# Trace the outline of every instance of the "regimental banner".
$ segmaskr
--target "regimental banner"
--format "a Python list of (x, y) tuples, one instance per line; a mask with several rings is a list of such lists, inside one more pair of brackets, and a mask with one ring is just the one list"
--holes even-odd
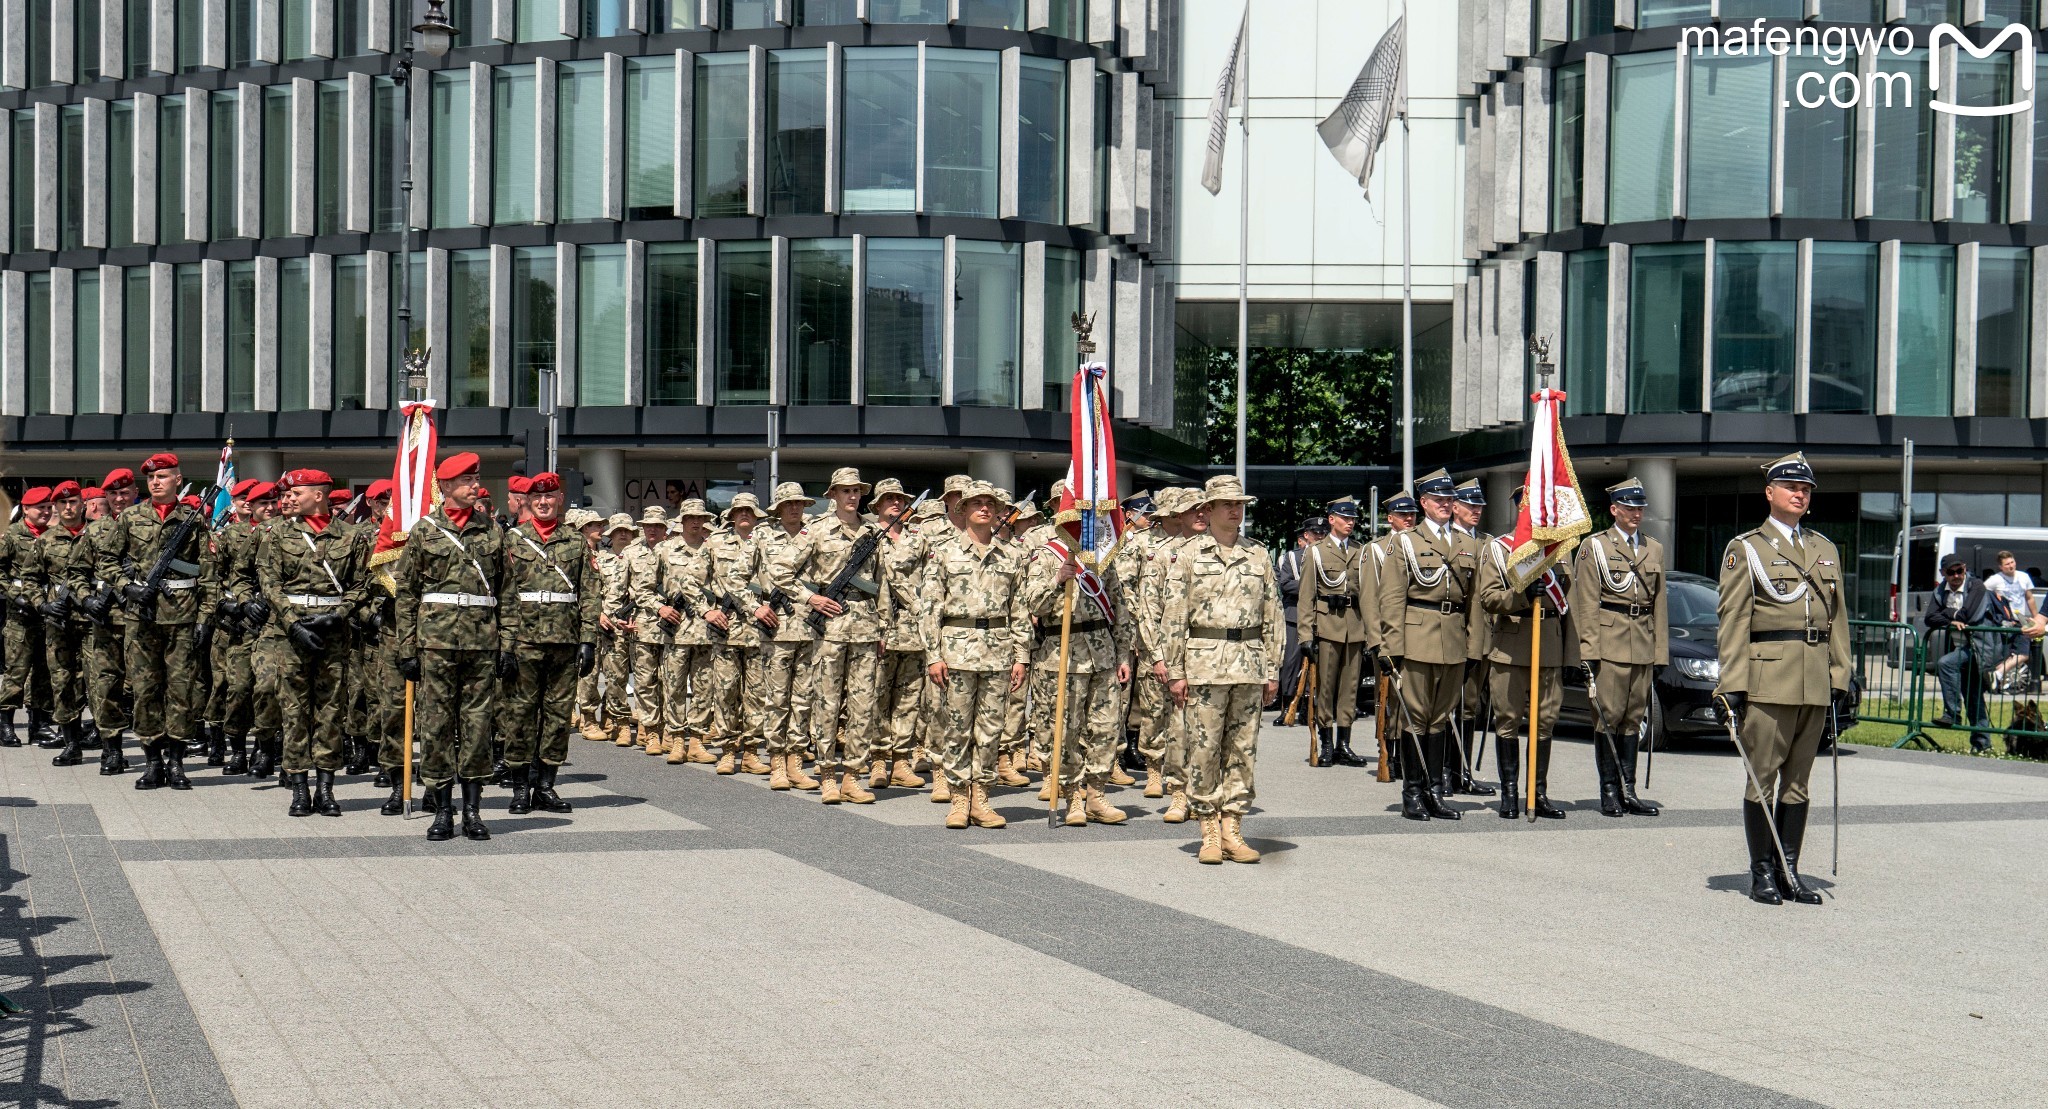
[(1573, 551), (1579, 539), (1591, 531), (1591, 520), (1563, 438), (1559, 415), (1567, 394), (1559, 390), (1543, 389), (1533, 394), (1532, 439), (1530, 460), (1508, 558), (1508, 578), (1514, 589), (1525, 589)]
[(384, 518), (379, 522), (378, 534), (370, 562), (371, 567), (388, 589), (396, 590), (387, 567), (401, 556), (411, 526), (434, 509), (441, 499), (433, 475), (439, 436), (433, 420), (434, 405), (431, 400), (407, 403), (401, 410), (404, 420), (392, 476), (393, 494)]

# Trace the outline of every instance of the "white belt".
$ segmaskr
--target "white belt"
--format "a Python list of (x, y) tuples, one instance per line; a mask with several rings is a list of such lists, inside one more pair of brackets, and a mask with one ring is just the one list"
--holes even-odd
[(284, 596), (288, 603), (304, 607), (331, 607), (345, 604), (345, 598), (315, 595), (288, 594)]
[(463, 607), (496, 607), (498, 603), (497, 598), (490, 596), (461, 593), (428, 593), (421, 597), (422, 603)]
[(198, 579), (184, 578), (186, 579), (165, 579), (160, 582), (160, 588), (165, 591), (179, 591), (193, 588), (200, 584)]
[(542, 603), (576, 603), (579, 599), (578, 594), (574, 593), (548, 592), (522, 592), (517, 594), (517, 599), (523, 602)]

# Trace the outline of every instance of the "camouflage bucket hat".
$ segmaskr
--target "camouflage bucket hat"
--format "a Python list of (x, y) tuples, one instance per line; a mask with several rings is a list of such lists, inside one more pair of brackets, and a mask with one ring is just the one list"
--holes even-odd
[(763, 514), (758, 498), (752, 492), (740, 492), (734, 496), (733, 500), (723, 514), (728, 521), (735, 510), (745, 509), (753, 512), (758, 516)]
[(801, 484), (796, 482), (784, 482), (776, 486), (768, 511), (775, 512), (785, 503), (798, 502), (807, 505), (816, 504), (815, 499), (805, 495)]
[(660, 505), (649, 505), (644, 509), (639, 522), (641, 526), (665, 526), (669, 522), (665, 511)]
[(703, 500), (693, 498), (682, 502), (674, 518), (679, 523), (685, 519), (698, 518), (710, 520), (716, 519), (716, 515), (710, 511)]
[(620, 512), (612, 514), (606, 521), (606, 536), (622, 530), (630, 532), (635, 530), (636, 526), (630, 514)]

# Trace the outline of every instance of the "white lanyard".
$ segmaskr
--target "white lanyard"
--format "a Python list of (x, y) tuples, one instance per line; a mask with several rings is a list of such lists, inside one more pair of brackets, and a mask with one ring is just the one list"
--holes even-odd
[(1401, 532), (1400, 539), (1411, 575), (1416, 582), (1425, 589), (1433, 589), (1443, 582), (1450, 569), (1448, 560), (1436, 570), (1434, 576), (1429, 576), (1420, 568), (1409, 532)]
[(489, 578), (482, 569), (481, 565), (468, 550), (456, 534), (451, 532), (429, 516), (424, 518), (461, 551), (476, 573), (487, 595), (495, 595)]
[(303, 530), (299, 533), (311, 552), (320, 560), (322, 567), (336, 591), (336, 595), (340, 596), (346, 593), (346, 589), (342, 586), (328, 561), (321, 556), (311, 534)]
[(553, 569), (572, 593), (577, 591), (576, 584), (569, 579), (564, 571), (547, 556), (543, 548), (533, 542), (526, 534), (515, 529), (514, 534), (532, 550), (545, 563)]
[(1625, 568), (1618, 578), (1610, 572), (1606, 549), (1598, 538), (1589, 538), (1587, 542), (1591, 547), (1598, 570), (1603, 583), (1608, 590), (1617, 594), (1625, 594), (1638, 579), (1633, 568)]

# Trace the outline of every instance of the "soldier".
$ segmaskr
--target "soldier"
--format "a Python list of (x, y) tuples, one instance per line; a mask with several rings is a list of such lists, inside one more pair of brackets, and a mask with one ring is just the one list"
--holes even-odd
[(655, 549), (661, 566), (655, 586), (659, 602), (655, 614), (670, 636), (661, 671), (668, 764), (717, 762), (704, 744), (704, 738), (715, 719), (710, 700), (712, 646), (729, 622), (729, 615), (709, 601), (709, 586), (713, 573), (713, 553), (708, 543), (712, 522), (717, 518), (699, 498), (682, 501), (673, 520), (676, 526), (668, 540)]
[[(1026, 552), (1022, 596), (1023, 607), (1038, 618), (1039, 649), (1032, 665), (1046, 677), (1045, 741), (1050, 748), (1055, 730), (1062, 728), (1059, 765), (1052, 771), (1068, 804), (1065, 825), (1122, 824), (1128, 814), (1104, 801), (1119, 746), (1121, 688), (1129, 684), (1134, 636), (1132, 615), (1113, 562), (1088, 571), (1041, 540)], [(1061, 664), (1066, 666), (1065, 720), (1057, 719)], [(1068, 583), (1079, 580), (1070, 617), (1066, 616)], [(1067, 632), (1066, 655), (1061, 657), (1062, 626)], [(1075, 545), (1068, 537), (1063, 549)]]
[(1407, 740), (1400, 759), (1403, 770), (1403, 816), (1411, 820), (1460, 819), (1460, 813), (1444, 804), (1437, 792), (1450, 741), (1447, 728), (1462, 689), (1477, 565), (1477, 545), (1450, 525), (1456, 483), (1439, 469), (1417, 483), (1426, 523), (1394, 535), (1393, 555), (1382, 563), (1378, 598), (1381, 660), (1395, 687), (1398, 725)]
[(502, 530), (508, 530), (530, 519), (529, 503), (530, 479), (522, 475), (514, 474), (508, 477), (506, 484), (505, 511), (499, 522)]
[(257, 484), (256, 479), (241, 479), (229, 488), (229, 504), (226, 520), (210, 519), (208, 572), (201, 588), (201, 609), (205, 623), (216, 628), (210, 635), (208, 674), (209, 686), (199, 725), (201, 743), (208, 766), (224, 766), (226, 753), (224, 719), (228, 706), (237, 620), (222, 606), (236, 603), (227, 598), (225, 585), (232, 580), (223, 566), (231, 556), (225, 545), (232, 529), (245, 526), (247, 492)]
[[(1492, 796), (1495, 792), (1494, 787), (1475, 781), (1470, 771), (1473, 745), (1480, 742), (1485, 727), (1481, 716), (1490, 667), (1492, 620), (1478, 619), (1469, 624), (1467, 660), (1456, 732), (1456, 764), (1445, 767), (1448, 772), (1442, 787), (1446, 796), (1459, 792), (1480, 796)], [(1456, 487), (1452, 527), (1472, 539), (1482, 552), (1493, 538), (1479, 529), (1487, 499), (1478, 479), (1469, 479)]]
[[(1578, 664), (1578, 637), (1571, 627), (1577, 617), (1569, 603), (1570, 577), (1566, 564), (1558, 564), (1525, 588), (1514, 588), (1509, 576), (1512, 537), (1501, 536), (1488, 543), (1480, 559), (1479, 603), (1490, 624), (1491, 691), (1502, 799), (1499, 814), (1508, 820), (1521, 815), (1521, 739), (1536, 743), (1534, 814), (1543, 819), (1563, 819), (1567, 813), (1547, 799), (1547, 776), (1557, 715), (1562, 703), (1562, 668)], [(1531, 632), (1527, 621), (1541, 604), (1541, 659), (1531, 659)], [(1528, 720), (1533, 661), (1538, 662), (1537, 720)], [(1517, 489), (1514, 501), (1519, 508), (1523, 493)]]
[[(965, 490), (973, 484), (973, 479), (966, 474), (953, 474), (944, 479), (941, 499), (926, 506), (928, 515), (918, 526), (919, 535), (926, 543), (928, 560), (945, 543), (957, 537), (965, 524), (961, 501)], [(924, 722), (923, 746), (933, 771), (931, 801), (935, 803), (951, 803), (950, 785), (940, 769), (939, 754), (945, 743), (944, 690), (933, 683), (926, 682), (921, 718)]]
[(126, 669), (134, 707), (134, 729), (151, 767), (137, 780), (136, 789), (149, 790), (168, 785), (175, 790), (190, 790), (181, 762), (196, 733), (205, 644), (195, 643), (192, 628), (200, 622), (199, 589), (205, 556), (204, 520), (197, 509), (177, 498), (183, 478), (176, 455), (161, 453), (152, 456), (141, 466), (150, 500), (129, 506), (116, 520), (106, 545), (95, 550), (99, 578), (113, 583), (134, 618), (128, 627)]
[[(1282, 710), (1274, 719), (1274, 726), (1281, 726), (1285, 711), (1284, 705), (1299, 689), (1305, 666), (1305, 648), (1298, 635), (1298, 599), (1303, 566), (1303, 556), (1307, 549), (1328, 535), (1328, 525), (1325, 517), (1306, 517), (1295, 529), (1294, 545), (1279, 556), (1276, 567), (1276, 583), (1282, 598), (1286, 624), (1286, 642), (1280, 674)], [(1314, 691), (1308, 691), (1312, 701)], [(1372, 630), (1368, 624), (1368, 638)]]
[[(1716, 694), (1735, 721), (1751, 774), (1743, 808), (1754, 902), (1776, 905), (1789, 897), (1801, 904), (1820, 904), (1820, 894), (1804, 885), (1797, 871), (1809, 809), (1808, 776), (1830, 713), (1849, 708), (1850, 654), (1841, 557), (1830, 540), (1802, 526), (1816, 488), (1813, 470), (1799, 452), (1765, 466), (1768, 521), (1730, 541), (1721, 568), (1718, 642), (1721, 671)], [(1783, 853), (1782, 868), (1771, 840), (1774, 828)]]
[(658, 587), (660, 564), (657, 548), (668, 539), (667, 511), (659, 505), (647, 505), (640, 519), (641, 541), (630, 545), (622, 555), (626, 568), (624, 589), (631, 607), (631, 670), (641, 742), (647, 755), (665, 754), (663, 727), (664, 691), (661, 668), (670, 630), (658, 617), (660, 602)]
[(1303, 586), (1312, 600), (1299, 608), (1299, 634), (1305, 644), (1311, 644), (1316, 666), (1315, 715), (1318, 728), (1318, 765), (1364, 766), (1368, 760), (1352, 751), (1349, 740), (1357, 712), (1357, 697), (1367, 636), (1362, 599), (1365, 557), (1364, 544), (1352, 538), (1361, 516), (1356, 499), (1347, 495), (1327, 504), (1328, 535), (1308, 549), (1304, 556)]
[[(220, 731), (224, 775), (240, 775), (248, 771), (247, 740), (252, 715), (253, 675), (250, 655), (258, 629), (241, 617), (241, 605), (254, 595), (244, 595), (241, 587), (254, 581), (255, 523), (267, 517), (267, 507), (275, 506), (275, 485), (250, 479), (236, 484), (230, 520), (213, 534), (213, 552), (200, 606), (214, 626), (212, 652), (217, 699), (211, 724)], [(271, 494), (265, 501), (256, 500), (258, 491)]]
[[(576, 507), (564, 513), (563, 523), (580, 537), (584, 545), (585, 585), (594, 595), (601, 615), (604, 583), (597, 569), (597, 557), (606, 550), (604, 543), (605, 518), (593, 511)], [(576, 684), (576, 703), (571, 718), (571, 729), (587, 740), (606, 739), (602, 726), (602, 671), (595, 663), (589, 672), (580, 675)], [(595, 648), (599, 663), (603, 661), (605, 632), (597, 628)]]
[(1030, 648), (1028, 617), (1017, 589), (1023, 565), (1018, 548), (994, 539), (999, 490), (978, 480), (961, 492), (964, 527), (951, 541), (933, 550), (925, 566), (927, 605), (921, 627), (931, 680), (943, 690), (945, 724), (940, 759), (951, 799), (946, 828), (1002, 828), (1007, 821), (986, 804), (1002, 727), (1005, 698), (1023, 687)]
[(915, 789), (927, 784), (914, 771), (926, 679), (923, 643), (917, 627), (923, 607), (921, 586), (927, 543), (904, 513), (912, 500), (897, 479), (887, 477), (876, 484), (872, 500), (873, 511), (890, 524), (876, 556), (882, 568), (883, 609), (891, 615), (882, 632), (883, 653), (877, 685), (878, 724), (871, 751), (870, 788), (892, 787)]
[(761, 654), (767, 642), (761, 625), (747, 613), (752, 597), (750, 585), (759, 570), (754, 532), (761, 515), (758, 499), (750, 492), (738, 493), (722, 515), (731, 529), (712, 535), (713, 576), (709, 587), (716, 591), (715, 603), (728, 617), (725, 640), (712, 648), (710, 703), (715, 729), (724, 746), (714, 770), (720, 774), (741, 773), (769, 775), (772, 768), (756, 754), (762, 745), (763, 691), (761, 681)]
[(508, 811), (520, 815), (537, 808), (550, 813), (569, 813), (572, 807), (555, 790), (557, 772), (568, 755), (569, 718), (577, 678), (595, 671), (598, 594), (584, 536), (564, 525), (561, 477), (546, 471), (528, 480), (525, 519), (506, 534), (501, 575), (497, 670), (507, 707), (506, 759), (514, 792)]
[(1199, 513), (1200, 490), (1172, 486), (1157, 494), (1151, 550), (1147, 551), (1135, 602), (1140, 668), (1149, 671), (1152, 688), (1140, 681), (1139, 707), (1150, 710), (1149, 737), (1141, 731), (1141, 743), (1148, 762), (1147, 796), (1153, 796), (1152, 771), (1157, 768), (1161, 794), (1170, 799), (1161, 819), (1167, 823), (1184, 823), (1189, 811), (1185, 764), (1184, 714), (1175, 711), (1174, 701), (1167, 696), (1169, 644), (1162, 624), (1169, 600), (1168, 585), (1175, 572), (1181, 548), (1205, 532), (1207, 519)]
[(1576, 553), (1574, 607), (1582, 657), (1598, 687), (1595, 702), (1596, 760), (1601, 786), (1601, 810), (1606, 816), (1657, 815), (1660, 809), (1637, 798), (1634, 785), (1639, 732), (1646, 715), (1655, 672), (1669, 662), (1667, 607), (1663, 545), (1640, 532), (1648, 495), (1638, 480), (1629, 478), (1607, 489), (1614, 528), (1583, 540)]
[(757, 570), (749, 589), (760, 602), (753, 613), (754, 619), (773, 631), (762, 660), (764, 735), (771, 768), (770, 789), (818, 789), (818, 782), (804, 772), (803, 765), (810, 720), (810, 681), (814, 639), (802, 613), (795, 611), (789, 595), (773, 585), (768, 568), (805, 534), (804, 509), (814, 503), (794, 481), (778, 484), (768, 509), (773, 520), (754, 531)]
[[(133, 473), (125, 467), (109, 471), (102, 481), (104, 515), (89, 524), (85, 534), (94, 556), (94, 592), (79, 602), (91, 622), (86, 647), (87, 695), (94, 722), (89, 730), (98, 732), (101, 749), (100, 774), (109, 776), (127, 771), (129, 765), (122, 752), (122, 735), (133, 725), (126, 678), (125, 632), (128, 616), (118, 604), (110, 581), (98, 574), (99, 551), (110, 542), (116, 518), (134, 502), (137, 489)], [(92, 510), (93, 499), (86, 499), (88, 515)]]
[(600, 620), (600, 649), (603, 678), (603, 719), (606, 730), (591, 739), (612, 739), (618, 747), (634, 745), (633, 708), (628, 698), (634, 640), (633, 607), (627, 588), (630, 568), (625, 555), (637, 538), (637, 529), (630, 515), (621, 511), (607, 518), (604, 527), (607, 546), (598, 552), (595, 563), (602, 585)]
[(12, 739), (15, 709), (26, 707), (30, 740), (41, 746), (49, 746), (54, 733), (48, 712), (50, 696), (43, 625), (35, 610), (40, 598), (33, 582), (39, 566), (38, 539), (49, 523), (51, 489), (45, 485), (27, 488), (19, 501), (20, 515), (0, 537), (0, 574), (10, 611), (5, 626), (5, 684), (0, 689), (0, 725)]
[(54, 487), (55, 522), (40, 535), (36, 553), (40, 562), (35, 575), (41, 585), (43, 599), (37, 608), (45, 622), (44, 631), (53, 699), (53, 717), (65, 747), (51, 761), (55, 767), (81, 764), (84, 735), (80, 720), (84, 701), (84, 647), (87, 634), (86, 616), (77, 603), (95, 590), (92, 546), (85, 537), (82, 491), (77, 482), (67, 480)]
[[(284, 742), (284, 769), (292, 784), (288, 816), (342, 815), (333, 791), (334, 774), (342, 767), (348, 665), (353, 655), (351, 617), (369, 601), (367, 570), (368, 532), (332, 517), (331, 476), (317, 469), (298, 469), (286, 475), (291, 487), (280, 506), (282, 517), (256, 542), (255, 583), (277, 624), (283, 627), (289, 650), (279, 655), (279, 713)], [(315, 774), (317, 783), (309, 793), (308, 773)]]
[(493, 678), (499, 639), (497, 613), (503, 535), (478, 506), (480, 459), (467, 451), (443, 461), (435, 471), (443, 501), (410, 529), (403, 556), (398, 561), (396, 604), (400, 674), (418, 685), (414, 724), (422, 744), (422, 783), (435, 802), (435, 819), (426, 836), (435, 842), (452, 838), (453, 782), (462, 781), (462, 834), (475, 841), (490, 838), (479, 812), (483, 783), (491, 771), (490, 746), (495, 694)]
[(1203, 831), (1197, 860), (1203, 864), (1256, 863), (1262, 855), (1242, 838), (1242, 822), (1255, 795), (1254, 774), (1259, 713), (1278, 691), (1278, 672), (1284, 645), (1284, 619), (1271, 557), (1261, 545), (1239, 534), (1245, 510), (1252, 501), (1234, 476), (1216, 476), (1198, 493), (1203, 530), (1179, 549), (1165, 591), (1168, 599), (1161, 625), (1167, 645), (1168, 694), (1187, 716), (1187, 764), (1189, 804)]
[(373, 748), (376, 775), (372, 786), (395, 790), (381, 810), (385, 815), (403, 815), (405, 798), (402, 793), (404, 752), (408, 740), (404, 732), (404, 680), (398, 675), (394, 583), (390, 574), (378, 560), (391, 561), (402, 555), (402, 547), (378, 553), (375, 545), (389, 514), (393, 483), (388, 479), (377, 479), (365, 490), (362, 518), (372, 537), (370, 588), (364, 625), (359, 634), (359, 666), (364, 678), (368, 719), (365, 743)]
[[(1137, 551), (1150, 528), (1154, 499), (1149, 491), (1139, 491), (1122, 501), (1125, 527), (1123, 539), (1114, 556), (1115, 569), (1124, 587), (1127, 601), (1134, 601), (1142, 561)], [(1118, 712), (1123, 732), (1123, 749), (1118, 768), (1132, 774), (1147, 772), (1147, 762), (1140, 746), (1137, 715), (1134, 710), (1138, 691), (1144, 684), (1140, 681), (1127, 684), (1117, 691)], [(1134, 653), (1136, 646), (1136, 612), (1131, 612)], [(1148, 776), (1147, 791), (1163, 787)], [(1134, 673), (1137, 677), (1135, 652), (1133, 657)], [(1147, 796), (1158, 796), (1148, 791)]]
[[(1421, 516), (1420, 504), (1404, 491), (1383, 503), (1389, 533), (1369, 543), (1367, 590), (1362, 599), (1368, 630), (1368, 648), (1372, 652), (1376, 711), (1377, 720), (1384, 722), (1378, 736), (1383, 773), (1375, 774), (1382, 781), (1400, 773), (1399, 764), (1406, 745), (1399, 738), (1402, 716), (1398, 706), (1389, 706), (1393, 687), (1393, 677), (1384, 663), (1381, 611), (1379, 596), (1387, 560), (1398, 551), (1396, 535), (1416, 526)], [(1389, 731), (1396, 731), (1390, 742)]]

